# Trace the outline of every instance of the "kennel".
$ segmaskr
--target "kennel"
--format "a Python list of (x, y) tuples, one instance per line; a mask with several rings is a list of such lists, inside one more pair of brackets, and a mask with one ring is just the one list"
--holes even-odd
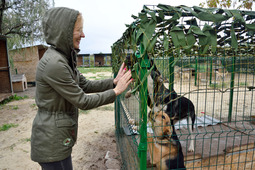
[(147, 113), (150, 109), (147, 105), (147, 77), (151, 72), (149, 59), (153, 59), (163, 78), (165, 87), (175, 90), (180, 96), (184, 96), (192, 101), (195, 107), (196, 119), (194, 128), (195, 142), (194, 152), (187, 151), (190, 140), (190, 132), (187, 127), (189, 122), (182, 120), (174, 125), (180, 142), (185, 159), (184, 163), (187, 169), (255, 169), (255, 163), (255, 126), (254, 122), (255, 116), (254, 92), (255, 72), (254, 42), (255, 24), (255, 11), (234, 10), (226, 9), (179, 6), (175, 7), (169, 5), (159, 4), (157, 5), (145, 5), (137, 17), (133, 15), (134, 21), (129, 25), (121, 38), (112, 45), (113, 72), (116, 74), (122, 62), (125, 62), (132, 71), (132, 76), (134, 80), (127, 91), (131, 91), (131, 97), (127, 97), (128, 92), (118, 97), (115, 103), (115, 117), (117, 144), (122, 157), (123, 169), (154, 169), (156, 165), (151, 165), (147, 145), (147, 130), (148, 126)]

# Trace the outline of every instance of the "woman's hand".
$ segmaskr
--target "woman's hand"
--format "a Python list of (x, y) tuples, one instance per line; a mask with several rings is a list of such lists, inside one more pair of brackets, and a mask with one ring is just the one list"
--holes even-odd
[(131, 77), (131, 72), (130, 70), (126, 72), (123, 76), (119, 78), (118, 82), (115, 88), (113, 89), (116, 95), (117, 96), (126, 90), (128, 86), (132, 81), (133, 79)]
[(113, 81), (114, 85), (117, 85), (119, 80), (120, 80), (121, 77), (125, 74), (126, 70), (126, 66), (124, 62), (123, 62), (120, 68), (116, 77)]

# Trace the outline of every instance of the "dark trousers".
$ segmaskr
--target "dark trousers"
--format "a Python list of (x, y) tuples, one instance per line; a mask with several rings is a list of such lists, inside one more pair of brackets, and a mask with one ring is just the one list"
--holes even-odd
[(70, 155), (69, 157), (63, 160), (55, 162), (45, 163), (39, 163), (42, 168), (42, 170), (73, 170), (72, 164), (72, 160)]

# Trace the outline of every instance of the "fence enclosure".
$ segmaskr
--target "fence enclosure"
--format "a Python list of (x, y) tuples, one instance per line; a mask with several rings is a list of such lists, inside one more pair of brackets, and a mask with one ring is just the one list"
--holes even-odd
[(129, 25), (121, 38), (112, 45), (112, 60), (113, 72), (116, 74), (122, 62), (126, 63), (132, 71), (132, 76), (134, 80), (129, 89), (132, 93), (131, 97), (127, 97), (125, 93), (117, 98), (115, 105), (116, 132), (118, 147), (121, 153), (124, 169), (152, 169), (156, 167), (151, 165), (148, 151), (147, 132), (147, 112), (151, 111), (147, 104), (147, 77), (150, 72), (150, 59), (153, 59), (163, 78), (165, 87), (175, 90), (179, 96), (184, 96), (191, 100), (195, 107), (196, 118), (194, 131), (195, 139), (195, 147), (194, 152), (187, 152), (190, 141), (190, 133), (187, 127), (189, 122), (182, 121), (175, 124), (175, 128), (180, 142), (185, 159), (186, 169), (255, 169), (255, 142), (255, 97), (254, 93), (255, 73), (254, 41), (255, 25), (255, 12), (214, 8), (207, 8), (179, 6), (175, 7), (162, 4), (156, 6), (152, 5), (145, 6), (137, 16), (133, 16), (134, 22)]

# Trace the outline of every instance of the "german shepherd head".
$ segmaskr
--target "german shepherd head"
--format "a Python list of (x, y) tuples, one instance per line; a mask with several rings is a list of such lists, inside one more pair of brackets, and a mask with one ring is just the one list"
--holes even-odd
[(158, 112), (153, 114), (152, 119), (152, 125), (154, 133), (157, 138), (161, 140), (169, 140), (172, 134), (173, 129), (172, 128), (171, 121), (169, 117), (165, 112), (161, 111)]

